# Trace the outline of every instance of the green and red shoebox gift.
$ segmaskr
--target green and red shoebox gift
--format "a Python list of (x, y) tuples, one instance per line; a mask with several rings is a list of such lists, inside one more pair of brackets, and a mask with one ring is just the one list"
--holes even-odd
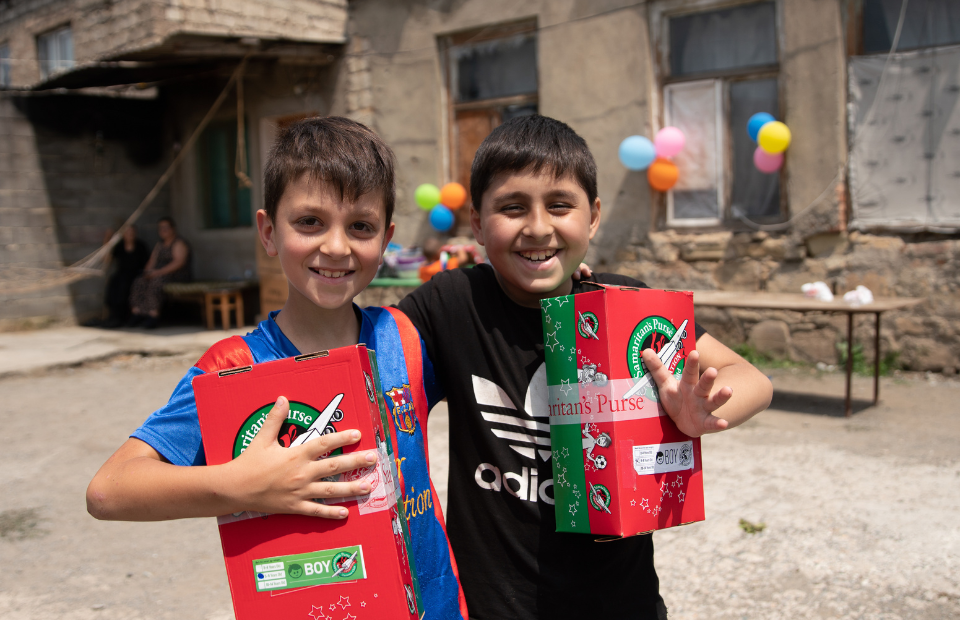
[(290, 412), (278, 435), (278, 443), (287, 447), (297, 446), (337, 430), (360, 429), (361, 441), (342, 451), (378, 449), (379, 457), (377, 465), (326, 479), (347, 481), (365, 478), (373, 487), (369, 496), (322, 500), (329, 504), (343, 504), (351, 512), (345, 521), (295, 515), (244, 512), (218, 518), (218, 525), (237, 620), (280, 618), (419, 619), (424, 615), (406, 521), (398, 510), (399, 492), (392, 439), (382, 396), (374, 352), (359, 345), (202, 375), (193, 380), (207, 464), (222, 464), (239, 456), (254, 438), (279, 395), (290, 401)]
[(696, 348), (692, 293), (598, 285), (598, 290), (541, 300), (544, 333), (557, 531), (624, 537), (703, 520), (704, 514), (700, 440), (681, 433), (658, 402), (657, 388), (641, 359), (640, 351), (651, 347), (678, 379), (688, 353)]

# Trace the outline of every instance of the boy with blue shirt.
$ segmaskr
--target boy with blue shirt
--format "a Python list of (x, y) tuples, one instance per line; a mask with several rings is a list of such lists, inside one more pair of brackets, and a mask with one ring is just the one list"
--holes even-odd
[(200, 374), (361, 343), (376, 351), (384, 396), (396, 427), (399, 472), (404, 492), (419, 494), (404, 501), (426, 612), (436, 618), (466, 618), (466, 609), (429, 474), (426, 435), (426, 414), (439, 397), (432, 367), (415, 329), (401, 312), (379, 308), (359, 309), (352, 301), (374, 277), (394, 231), (394, 157), (388, 146), (368, 128), (347, 118), (308, 118), (281, 131), (265, 170), (264, 209), (257, 212), (258, 233), (268, 255), (278, 257), (289, 285), (288, 299), (281, 311), (273, 312), (252, 333), (223, 340), (209, 349), (181, 380), (166, 406), (153, 413), (103, 466), (87, 488), (88, 511), (98, 519), (147, 521), (222, 515), (244, 511), (298, 514), (334, 519), (350, 518), (347, 507), (316, 503), (312, 499), (363, 495), (371, 491), (366, 481), (326, 482), (323, 478), (376, 463), (376, 450), (318, 459), (325, 453), (360, 441), (357, 430), (338, 431), (294, 448), (282, 448), (275, 439), (290, 407), (281, 395), (254, 441), (241, 456), (224, 465), (206, 466), (191, 380)]

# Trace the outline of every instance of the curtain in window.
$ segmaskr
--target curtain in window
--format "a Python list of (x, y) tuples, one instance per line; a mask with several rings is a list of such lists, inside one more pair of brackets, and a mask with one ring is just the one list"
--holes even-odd
[(533, 93), (538, 91), (537, 77), (536, 36), (530, 33), (472, 45), (452, 48), (450, 54), (454, 71), (455, 101), (459, 103)]
[(778, 110), (778, 87), (776, 78), (738, 81), (729, 83), (730, 131), (732, 146), (733, 180), (731, 196), (731, 209), (734, 215), (741, 213), (752, 219), (778, 218), (780, 214), (779, 174), (765, 174), (758, 171), (753, 162), (753, 155), (757, 145), (746, 132), (747, 122), (752, 115), (759, 112), (767, 112), (776, 115)]
[(950, 47), (897, 54), (891, 61), (881, 97), (877, 100), (877, 90), (886, 57), (864, 57), (851, 59), (849, 75), (851, 128), (850, 178), (853, 216), (852, 226), (859, 228), (879, 227), (910, 230), (960, 228), (960, 47)]
[(671, 75), (676, 76), (749, 67), (772, 65), (777, 63), (775, 8), (774, 2), (760, 2), (722, 10), (703, 12), (670, 18), (670, 53)]
[(720, 218), (720, 197), (722, 193), (722, 131), (720, 119), (720, 94), (721, 82), (717, 79), (667, 85), (664, 90), (666, 123), (682, 130), (686, 137), (685, 148), (673, 159), (680, 171), (679, 180), (668, 195), (668, 214), (671, 220), (707, 220), (702, 223), (713, 223)]
[[(909, 0), (898, 46), (899, 51), (927, 47), (948, 45), (960, 43), (960, 0)], [(903, 0), (864, 0), (863, 11), (863, 42), (864, 52), (868, 54), (889, 52), (901, 11)]]

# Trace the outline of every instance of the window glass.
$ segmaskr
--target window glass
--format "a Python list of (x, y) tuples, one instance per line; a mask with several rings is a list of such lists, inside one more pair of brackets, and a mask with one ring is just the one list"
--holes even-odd
[(777, 64), (775, 6), (773, 2), (761, 2), (725, 9), (672, 17), (669, 22), (670, 60), (672, 76), (679, 76), (707, 72)]
[(197, 145), (200, 200), (205, 228), (229, 228), (250, 226), (252, 222), (250, 188), (239, 188), (235, 170), (237, 139), (237, 120), (212, 121), (201, 135)]
[(681, 171), (678, 182), (667, 196), (671, 220), (718, 220), (720, 216), (721, 175), (722, 137), (719, 120), (721, 82), (715, 79), (668, 85), (665, 89), (666, 110), (665, 115), (666, 123), (682, 130), (686, 137), (685, 147), (673, 160)]
[[(960, 43), (960, 0), (909, 0), (898, 46), (898, 51), (927, 47), (948, 45)], [(903, 0), (864, 0), (863, 9), (863, 43), (864, 53), (870, 54), (890, 51), (900, 15)]]
[(8, 45), (0, 45), (0, 86), (7, 87), (11, 85), (10, 53), (10, 49)]
[(731, 204), (733, 213), (742, 213), (750, 217), (767, 218), (780, 216), (779, 174), (764, 174), (757, 170), (753, 162), (753, 155), (757, 145), (745, 131), (749, 117), (758, 112), (767, 112), (777, 116), (778, 106), (778, 87), (776, 78), (736, 81), (729, 84), (729, 113), (732, 148), (733, 178)]
[(41, 75), (42, 79), (46, 79), (62, 71), (72, 68), (74, 64), (74, 58), (72, 36), (72, 31), (70, 26), (37, 36), (38, 57)]
[(455, 102), (461, 103), (537, 92), (536, 34), (529, 33), (488, 42), (454, 47), (450, 49), (454, 77)]

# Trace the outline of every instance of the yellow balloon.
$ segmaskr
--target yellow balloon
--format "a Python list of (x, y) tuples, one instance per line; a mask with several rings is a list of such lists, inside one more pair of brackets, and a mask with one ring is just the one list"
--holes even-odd
[(788, 127), (783, 123), (779, 121), (772, 121), (763, 125), (758, 134), (758, 142), (760, 147), (768, 153), (773, 154), (782, 153), (790, 145), (791, 139), (791, 133)]

